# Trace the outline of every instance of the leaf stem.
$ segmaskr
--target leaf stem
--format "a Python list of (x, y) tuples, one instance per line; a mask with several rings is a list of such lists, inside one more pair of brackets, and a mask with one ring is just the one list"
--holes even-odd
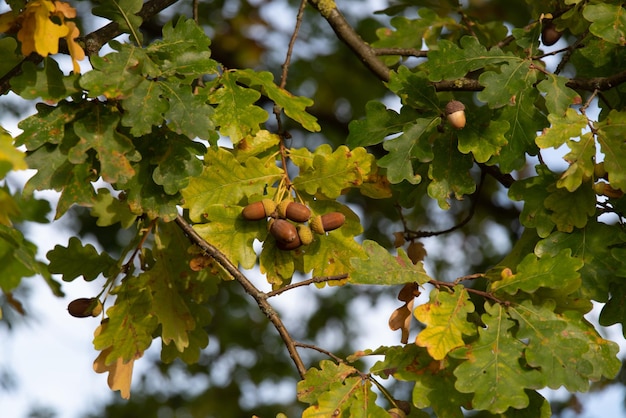
[(249, 294), (255, 301), (259, 307), (261, 311), (275, 327), (282, 339), (292, 359), (301, 378), (305, 378), (306, 368), (297, 350), (295, 342), (287, 330), (278, 314), (267, 300), (267, 294), (261, 291), (242, 273), (239, 270), (226, 255), (199, 235), (187, 221), (179, 214), (175, 220), (176, 224), (181, 228), (188, 237), (190, 241), (202, 249), (207, 255), (211, 257), (241, 285), (245, 292)]

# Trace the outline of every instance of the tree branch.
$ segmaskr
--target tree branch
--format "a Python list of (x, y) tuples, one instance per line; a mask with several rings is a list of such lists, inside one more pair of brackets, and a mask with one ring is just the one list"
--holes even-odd
[(283, 340), (301, 378), (305, 378), (306, 368), (297, 350), (296, 343), (287, 330), (279, 316), (267, 300), (267, 294), (257, 289), (221, 251), (201, 237), (185, 219), (179, 214), (174, 222), (184, 231), (192, 243), (198, 246), (208, 255), (216, 260), (243, 288), (256, 302), (262, 312), (274, 326)]
[(374, 49), (362, 39), (358, 33), (356, 32), (337, 8), (334, 0), (308, 0), (311, 5), (320, 12), (321, 15), (325, 18), (339, 38), (358, 56), (370, 71), (383, 81), (387, 82), (390, 78), (390, 70), (377, 56)]

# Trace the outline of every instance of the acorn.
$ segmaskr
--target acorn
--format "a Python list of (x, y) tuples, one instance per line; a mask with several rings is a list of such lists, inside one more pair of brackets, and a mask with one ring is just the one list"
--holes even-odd
[(298, 234), (296, 228), (293, 224), (288, 221), (281, 219), (271, 219), (269, 226), (269, 230), (271, 234), (276, 238), (277, 243), (287, 244), (299, 239)]
[(333, 212), (311, 218), (310, 223), (311, 230), (319, 234), (323, 234), (327, 232), (331, 231), (340, 227), (345, 223), (345, 214), (338, 212)]
[(313, 235), (312, 231), (310, 227), (306, 225), (301, 224), (297, 226), (298, 237), (303, 245), (309, 245), (313, 240)]
[(102, 311), (102, 304), (99, 299), (95, 298), (79, 298), (72, 301), (68, 304), (68, 310), (71, 315), (78, 318), (82, 318), (92, 316), (94, 317), (99, 315)]
[(562, 32), (558, 31), (555, 24), (550, 20), (546, 20), (543, 24), (542, 33), (541, 38), (544, 45), (549, 46), (553, 45), (562, 37)]
[(277, 208), (277, 212), (279, 217), (289, 219), (295, 222), (301, 223), (306, 222), (310, 219), (311, 213), (310, 209), (306, 205), (296, 202), (285, 200), (280, 203)]
[(296, 236), (296, 237), (297, 238), (292, 241), (287, 243), (283, 242), (277, 240), (276, 243), (277, 248), (284, 251), (288, 251), (293, 250), (301, 246), (302, 244), (300, 238)]
[(457, 129), (462, 129), (466, 125), (465, 108), (464, 104), (462, 102), (455, 100), (451, 100), (445, 107), (445, 111), (447, 119), (451, 126)]
[(242, 216), (247, 220), (255, 221), (263, 219), (271, 215), (276, 209), (276, 205), (274, 201), (270, 199), (263, 199), (263, 200), (252, 203), (243, 208), (242, 212)]

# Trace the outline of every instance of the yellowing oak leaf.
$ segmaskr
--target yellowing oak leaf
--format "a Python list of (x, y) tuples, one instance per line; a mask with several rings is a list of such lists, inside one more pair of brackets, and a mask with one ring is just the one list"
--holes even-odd
[(452, 293), (435, 289), (431, 292), (429, 303), (417, 307), (414, 313), (417, 319), (426, 325), (426, 328), (419, 333), (416, 339), (416, 344), (426, 348), (431, 356), (436, 360), (442, 360), (452, 349), (465, 345), (461, 335), (472, 335), (476, 333), (475, 326), (467, 321), (467, 314), (474, 311), (474, 306), (470, 300), (467, 291), (463, 286), (457, 285)]
[[(132, 380), (132, 373), (135, 360), (141, 357), (141, 354), (130, 360), (125, 362), (123, 358), (119, 357), (107, 365), (106, 359), (114, 348), (111, 346), (102, 351), (95, 360), (93, 364), (94, 371), (97, 373), (103, 373), (108, 372), (107, 384), (112, 391), (120, 391), (120, 394), (123, 399), (130, 399), (130, 388)], [(108, 323), (104, 323), (97, 327), (93, 337), (97, 337), (106, 327)]]
[(112, 348), (108, 348), (100, 353), (94, 362), (93, 366), (96, 373), (103, 373), (108, 372), (107, 384), (112, 391), (120, 391), (120, 396), (124, 399), (130, 399), (130, 388), (132, 380), (132, 373), (135, 359), (129, 361), (125, 363), (122, 358), (117, 358), (116, 361), (108, 365), (104, 361)]

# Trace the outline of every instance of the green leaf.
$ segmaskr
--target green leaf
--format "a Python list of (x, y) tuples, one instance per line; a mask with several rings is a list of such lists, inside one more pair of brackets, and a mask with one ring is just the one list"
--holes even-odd
[(297, 397), (299, 401), (311, 404), (315, 403), (322, 394), (328, 391), (333, 383), (340, 383), (352, 374), (357, 374), (358, 370), (351, 366), (345, 363), (334, 363), (328, 360), (324, 360), (320, 361), (320, 369), (312, 368), (307, 371), (303, 380), (299, 381), (297, 385)]
[(584, 183), (573, 192), (569, 192), (565, 189), (559, 188), (548, 195), (544, 203), (546, 208), (552, 211), (550, 217), (559, 231), (570, 232), (575, 228), (583, 228), (587, 223), (589, 218), (595, 214), (596, 201), (596, 197), (589, 182)]
[(62, 192), (57, 205), (55, 219), (59, 218), (73, 205), (91, 206), (95, 195), (91, 182), (97, 181), (93, 168), (88, 164), (81, 164), (77, 165), (69, 164), (63, 164), (54, 174), (52, 180), (52, 185), (64, 185)]
[(69, 150), (68, 160), (74, 164), (79, 164), (87, 160), (87, 152), (91, 149), (97, 152), (100, 165), (100, 173), (104, 180), (112, 183), (123, 182), (131, 178), (135, 173), (130, 161), (137, 161), (140, 157), (136, 152), (132, 143), (128, 138), (116, 131), (119, 120), (119, 115), (101, 106), (94, 106), (89, 114), (75, 122), (73, 126), (75, 134), (80, 138), (79, 142)]
[(501, 413), (510, 408), (523, 409), (529, 405), (529, 399), (525, 388), (537, 388), (542, 386), (543, 378), (540, 372), (522, 367), (519, 360), (523, 357), (525, 345), (511, 334), (511, 329), (517, 324), (508, 318), (504, 307), (498, 304), (492, 305), (485, 303), (485, 313), (481, 317), (485, 327), (478, 329), (479, 337), (476, 341), (464, 348), (460, 348), (451, 352), (451, 356), (465, 360), (453, 371), (458, 380), (455, 385), (456, 389), (464, 393), (473, 393), (472, 408), (479, 410), (486, 410), (493, 413)]
[(545, 93), (545, 101), (547, 109), (551, 115), (561, 116), (567, 111), (569, 111), (571, 105), (579, 103), (582, 100), (577, 92), (567, 86), (568, 78), (550, 73), (548, 73), (546, 78), (537, 85), (537, 88), (540, 92)]
[(430, 142), (430, 136), (435, 130), (440, 123), (441, 119), (437, 116), (432, 118), (421, 118), (412, 123), (405, 125), (403, 129), (403, 134), (396, 138), (384, 142), (383, 147), (390, 153), (378, 160), (378, 165), (387, 169), (387, 176), (389, 181), (394, 184), (406, 180), (413, 184), (418, 184), (421, 180), (421, 176), (415, 172), (413, 166), (414, 162), (427, 162), (432, 160), (433, 156), (432, 146)]
[(194, 229), (206, 240), (217, 247), (221, 251), (234, 263), (248, 269), (254, 267), (257, 257), (252, 245), (255, 239), (261, 239), (265, 237), (267, 233), (267, 227), (265, 222), (256, 222), (245, 220), (241, 215), (243, 207), (218, 204), (213, 204), (205, 207), (202, 216), (209, 223), (198, 224), (194, 225)]
[(82, 91), (78, 86), (77, 81), (80, 76), (76, 74), (65, 76), (61, 70), (57, 62), (51, 58), (48, 57), (43, 60), (44, 68), (38, 69), (34, 63), (27, 61), (22, 64), (22, 73), (11, 79), (11, 86), (18, 95), (27, 100), (33, 100), (39, 97), (49, 103), (59, 101), (78, 92)]
[(529, 365), (540, 370), (546, 381), (547, 386), (554, 389), (564, 386), (569, 391), (586, 391), (589, 387), (589, 377), (593, 370), (593, 365), (583, 356), (589, 348), (587, 341), (580, 339), (565, 331), (568, 326), (567, 319), (554, 313), (554, 307), (547, 304), (543, 306), (535, 306), (527, 300), (521, 304), (509, 307), (508, 311), (519, 324), (518, 337), (527, 341), (527, 347), (525, 351), (525, 357)]
[(351, 417), (388, 417), (387, 411), (375, 404), (376, 396), (371, 387), (371, 381), (359, 376), (348, 377), (359, 372), (355, 369), (343, 364), (337, 365), (325, 360), (320, 363), (322, 370), (310, 369), (306, 374), (304, 380), (298, 382), (298, 396), (299, 400), (313, 404), (303, 412), (303, 417), (327, 416), (338, 416), (344, 414)]
[(200, 94), (193, 94), (192, 89), (190, 85), (180, 85), (176, 83), (161, 82), (164, 97), (169, 100), (169, 109), (164, 115), (165, 119), (168, 120), (168, 127), (177, 133), (185, 135), (190, 138), (212, 139), (213, 131), (213, 123), (211, 119), (214, 112), (213, 108), (207, 104), (207, 98)]
[(231, 72), (225, 72), (220, 80), (221, 87), (210, 94), (210, 102), (217, 104), (213, 117), (213, 121), (219, 128), (221, 134), (230, 138), (233, 144), (237, 144), (241, 139), (249, 135), (254, 135), (259, 129), (260, 124), (266, 121), (268, 117), (268, 113), (263, 109), (255, 105), (261, 95), (258, 91), (250, 88), (245, 88), (237, 84), (237, 77), (233, 76)]
[(606, 118), (602, 121), (596, 124), (597, 134), (597, 139), (601, 147), (601, 151), (604, 155), (604, 165), (610, 179), (611, 186), (616, 189), (626, 190), (626, 145), (623, 134), (626, 127), (626, 112), (614, 110), (611, 110)]
[[(467, 119), (467, 125), (461, 130), (457, 131), (458, 143), (458, 150), (465, 154), (472, 153), (476, 162), (484, 163), (494, 156), (498, 155), (502, 147), (507, 144), (507, 140), (505, 136), (510, 127), (508, 121), (500, 120), (490, 120), (489, 114), (485, 112), (471, 112)], [(478, 113), (479, 120), (472, 115)]]
[(537, 229), (537, 234), (544, 239), (554, 228), (555, 224), (552, 219), (550, 211), (544, 206), (544, 202), (549, 194), (547, 190), (555, 184), (556, 179), (553, 173), (546, 167), (542, 165), (536, 166), (537, 176), (517, 181), (513, 183), (509, 190), (509, 198), (519, 201), (524, 200), (524, 206), (520, 215), (520, 221), (524, 226)]
[(423, 72), (416, 73), (410, 70), (405, 66), (400, 66), (397, 72), (392, 72), (389, 84), (389, 89), (394, 92), (402, 99), (402, 103), (410, 106), (423, 112), (427, 111), (433, 114), (441, 114), (443, 111), (440, 106), (440, 101), (434, 88)]
[(528, 254), (517, 267), (515, 274), (507, 276), (496, 282), (492, 282), (491, 287), (492, 291), (502, 290), (512, 295), (521, 290), (527, 293), (532, 293), (541, 287), (552, 288), (566, 287), (571, 290), (577, 289), (580, 285), (580, 275), (578, 271), (583, 267), (583, 260), (571, 256), (571, 250), (564, 249), (555, 255), (538, 258), (533, 254)]
[(606, 327), (616, 324), (622, 324), (622, 334), (626, 337), (626, 317), (626, 287), (619, 282), (613, 282), (609, 288), (611, 297), (602, 309), (599, 318), (599, 324)]
[(96, 224), (101, 227), (113, 225), (120, 222), (122, 228), (126, 229), (131, 227), (135, 222), (137, 218), (137, 215), (131, 212), (128, 204), (111, 195), (111, 193), (109, 189), (102, 188), (97, 190), (96, 197), (91, 208), (90, 213), (91, 216), (97, 218)]
[(415, 318), (427, 326), (417, 335), (416, 344), (426, 348), (434, 360), (442, 360), (452, 350), (465, 344), (461, 335), (473, 336), (476, 332), (476, 326), (467, 321), (467, 315), (474, 312), (474, 306), (469, 297), (467, 290), (461, 285), (454, 286), (453, 293), (436, 289), (431, 291), (429, 303), (418, 306), (414, 311)]
[(106, 253), (99, 253), (91, 244), (83, 245), (79, 239), (75, 237), (71, 237), (66, 248), (58, 244), (51, 250), (46, 255), (49, 261), (49, 271), (54, 274), (62, 274), (63, 280), (69, 282), (81, 276), (87, 281), (91, 281), (97, 278), (101, 274), (108, 276), (110, 270), (116, 265), (116, 261)]
[(535, 254), (540, 258), (555, 256), (565, 249), (571, 249), (573, 257), (581, 259), (584, 263), (579, 272), (583, 281), (581, 289), (583, 297), (605, 303), (608, 299), (610, 278), (623, 275), (619, 271), (626, 271), (626, 258), (612, 256), (612, 248), (623, 243), (623, 239), (618, 235), (613, 233), (611, 226), (601, 223), (592, 222), (582, 229), (576, 229), (572, 233), (554, 232), (545, 239), (539, 242), (535, 249)]
[(204, 158), (205, 168), (201, 175), (191, 179), (187, 188), (182, 190), (185, 201), (184, 207), (190, 208), (190, 217), (195, 222), (199, 222), (206, 207), (215, 204), (239, 204), (243, 198), (261, 194), (265, 187), (272, 185), (282, 177), (282, 170), (276, 166), (273, 159), (263, 161), (251, 156), (244, 164), (240, 164), (235, 158), (231, 152), (220, 148), (210, 148)]
[(0, 289), (5, 292), (9, 292), (16, 288), (20, 285), (22, 278), (32, 276), (37, 273), (43, 272), (46, 269), (36, 259), (37, 247), (26, 239), (20, 231), (10, 226), (0, 224)]
[[(334, 199), (340, 196), (345, 189), (361, 186), (375, 167), (373, 155), (367, 153), (366, 148), (359, 147), (352, 150), (345, 146), (341, 146), (331, 153), (330, 145), (324, 144), (316, 148), (315, 153), (310, 153), (304, 166), (300, 167), (299, 175), (292, 180), (296, 190), (303, 191), (311, 195), (323, 196), (330, 199)], [(297, 165), (303, 159), (294, 159), (293, 162)]]
[[(5, 75), (22, 61), (23, 57), (15, 53), (18, 49), (17, 41), (11, 37), (3, 37), (0, 41), (0, 56), (4, 57), (0, 63), (0, 77), (4, 77)], [(16, 7), (18, 8), (13, 8), (13, 10), (18, 10), (22, 7)]]
[(351, 148), (359, 146), (365, 147), (383, 142), (388, 135), (397, 133), (403, 131), (404, 125), (413, 121), (418, 118), (417, 113), (407, 106), (402, 107), (400, 114), (391, 109), (387, 109), (385, 105), (376, 101), (371, 101), (366, 104), (365, 110), (366, 116), (364, 119), (351, 121), (349, 125), (349, 134), (346, 140), (346, 145)]
[(16, 138), (16, 145), (25, 145), (27, 150), (31, 151), (41, 147), (44, 143), (59, 144), (62, 142), (65, 135), (65, 130), (66, 124), (73, 122), (79, 117), (84, 106), (64, 101), (60, 101), (56, 106), (49, 106), (39, 102), (36, 106), (38, 113), (23, 120), (17, 126), (24, 131)]
[(136, 14), (141, 10), (143, 4), (143, 0), (99, 0), (97, 6), (92, 9), (92, 14), (107, 18), (117, 23), (120, 31), (130, 33), (138, 44), (141, 44), (143, 38), (140, 29), (143, 19)]
[[(126, 44), (122, 44), (116, 41), (111, 41), (110, 45), (115, 51), (101, 57), (96, 55), (89, 58), (94, 69), (82, 75), (79, 81), (80, 85), (89, 92), (90, 97), (104, 96), (109, 99), (121, 99), (134, 95), (134, 89), (145, 80), (144, 75), (159, 76), (159, 72), (152, 68), (150, 60), (147, 58), (145, 50)], [(144, 109), (135, 109), (139, 111)]]
[(313, 105), (313, 101), (308, 98), (300, 96), (295, 96), (275, 84), (273, 75), (269, 72), (265, 71), (261, 72), (256, 72), (250, 69), (234, 70), (232, 74), (241, 82), (250, 86), (258, 86), (262, 88), (265, 95), (276, 104), (285, 111), (286, 115), (300, 124), (305, 129), (311, 132), (317, 132), (321, 129), (315, 117), (305, 111), (306, 108)]
[(528, 61), (517, 61), (510, 64), (503, 64), (500, 68), (500, 72), (491, 71), (487, 71), (481, 74), (479, 78), (479, 83), (485, 87), (477, 96), (477, 99), (488, 104), (490, 108), (499, 108), (516, 102), (518, 94), (527, 89), (535, 83), (537, 79), (538, 70), (530, 69)]
[(201, 174), (204, 165), (198, 156), (202, 155), (206, 152), (206, 148), (203, 144), (191, 140), (185, 136), (166, 131), (152, 141), (151, 147), (155, 155), (150, 162), (158, 165), (153, 172), (153, 179), (156, 184), (161, 185), (167, 194), (173, 195), (188, 186), (190, 178)]
[(472, 194), (476, 188), (476, 184), (468, 171), (473, 167), (474, 162), (471, 156), (460, 153), (455, 138), (447, 138), (443, 137), (437, 139), (433, 147), (434, 157), (432, 162), (429, 167), (428, 175), (431, 180), (427, 190), (429, 196), (438, 201), (439, 207), (447, 210), (450, 206), (448, 199), (453, 196), (458, 200), (462, 200), (464, 195)]
[(159, 83), (154, 81), (149, 81), (144, 79), (140, 81), (133, 90), (132, 94), (122, 101), (122, 106), (125, 111), (122, 117), (122, 125), (130, 128), (130, 132), (133, 136), (138, 137), (150, 133), (154, 126), (158, 126), (163, 122), (164, 114), (169, 108), (168, 102), (162, 99), (163, 91)]
[(417, 282), (420, 284), (426, 284), (431, 278), (425, 273), (422, 262), (414, 265), (402, 249), (398, 249), (398, 256), (394, 257), (384, 248), (374, 241), (365, 240), (362, 245), (365, 251), (369, 257), (365, 260), (358, 258), (352, 258), (350, 261), (354, 270), (350, 276), (350, 283), (361, 284), (391, 285)]
[(501, 149), (499, 155), (494, 157), (489, 163), (492, 164), (499, 163), (501, 171), (508, 173), (514, 170), (520, 169), (526, 162), (526, 154), (534, 155), (538, 152), (535, 144), (536, 132), (541, 131), (545, 126), (545, 117), (539, 110), (535, 104), (538, 97), (537, 90), (528, 88), (517, 93), (514, 102), (504, 107), (501, 113), (497, 119), (503, 121), (508, 121), (510, 128), (506, 135), (507, 143)]
[(511, 53), (505, 53), (499, 48), (495, 47), (488, 50), (480, 42), (476, 37), (468, 36), (464, 36), (460, 41), (460, 47), (453, 43), (445, 39), (438, 41), (438, 49), (431, 49), (428, 53), (428, 61), (420, 66), (428, 71), (429, 80), (434, 81), (457, 79), (465, 76), (468, 72), (477, 70), (486, 66), (511, 61), (519, 61), (519, 58), (514, 57)]
[(431, 407), (438, 417), (460, 418), (464, 417), (462, 406), (471, 404), (471, 395), (458, 392), (454, 386), (456, 379), (451, 370), (459, 363), (458, 361), (448, 358), (445, 362), (433, 360), (428, 354), (425, 348), (412, 344), (399, 347), (390, 347), (385, 353), (385, 360), (376, 362), (370, 371), (385, 378), (391, 375), (398, 380), (415, 382), (412, 393), (413, 404), (420, 409)]
[(134, 277), (127, 276), (120, 285), (111, 292), (117, 295), (114, 305), (106, 309), (107, 323), (103, 330), (95, 336), (93, 342), (95, 350), (103, 350), (111, 348), (105, 360), (105, 364), (110, 364), (121, 358), (126, 362), (141, 357), (146, 349), (151, 345), (153, 339), (152, 335), (158, 325), (157, 317), (151, 313), (153, 307), (151, 291), (146, 282), (147, 274)]
[(621, 4), (613, 4), (601, 3), (599, 4), (587, 4), (583, 9), (582, 17), (591, 22), (589, 29), (591, 33), (609, 42), (620, 45), (626, 45), (626, 12)]

